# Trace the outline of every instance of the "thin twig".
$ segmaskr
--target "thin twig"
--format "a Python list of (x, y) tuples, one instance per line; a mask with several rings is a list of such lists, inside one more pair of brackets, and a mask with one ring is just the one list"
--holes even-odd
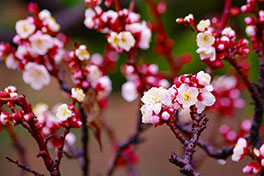
[(21, 163), (17, 160), (14, 160), (7, 156), (6, 155), (6, 159), (10, 162), (16, 164), (16, 165), (24, 170), (29, 172), (35, 175), (36, 176), (43, 176), (45, 175), (41, 174), (27, 166), (26, 164)]

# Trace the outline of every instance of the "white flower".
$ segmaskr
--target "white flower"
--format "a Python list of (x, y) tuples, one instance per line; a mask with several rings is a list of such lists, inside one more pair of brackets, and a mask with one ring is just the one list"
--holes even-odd
[(54, 60), (56, 64), (62, 63), (61, 62), (66, 52), (65, 49), (58, 49), (56, 55), (55, 53)]
[(47, 113), (49, 109), (47, 104), (42, 103), (38, 103), (35, 107), (34, 105), (33, 111), (34, 113), (37, 117), (40, 122), (43, 123), (45, 122), (45, 113)]
[(0, 118), (0, 122), (4, 125), (6, 125), (9, 121), (7, 113), (5, 113), (1, 112)]
[[(43, 21), (43, 25), (49, 26), (48, 27), (49, 29), (54, 32), (58, 32), (60, 29), (60, 25), (56, 22), (55, 18), (51, 16), (51, 14), (49, 10), (44, 9), (44, 10), (41, 11), (38, 16), (39, 16), (39, 19)], [(44, 31), (45, 33), (45, 30)]]
[(203, 60), (207, 58), (209, 58), (210, 61), (215, 61), (216, 57), (216, 51), (214, 47), (201, 47), (196, 50), (196, 52), (201, 55), (200, 56), (201, 60)]
[(60, 26), (56, 21), (54, 17), (52, 17), (48, 19), (44, 22), (48, 24), (47, 25), (51, 31), (56, 32), (58, 32), (60, 30)]
[(13, 96), (11, 96), (12, 93), (16, 95), (13, 95), (16, 96), (17, 95), (17, 91), (18, 91), (16, 87), (14, 86), (9, 86), (3, 90), (6, 92), (11, 94), (10, 95), (12, 98)]
[(199, 93), (197, 88), (193, 87), (191, 87), (185, 83), (181, 85), (178, 90), (178, 95), (176, 96), (176, 100), (181, 104), (183, 108), (188, 108), (192, 105), (196, 104), (198, 100), (197, 99), (198, 93)]
[(88, 70), (88, 74), (87, 76), (90, 81), (94, 81), (100, 78), (102, 74), (98, 67), (95, 65), (90, 65), (85, 68)]
[(107, 22), (109, 19), (111, 23), (114, 23), (116, 20), (118, 16), (118, 13), (112, 10), (108, 10), (108, 11), (103, 13), (101, 17), (101, 19), (105, 22)]
[(170, 93), (168, 90), (163, 88), (164, 87), (160, 87), (158, 88), (154, 87), (145, 92), (144, 91), (144, 95), (141, 99), (141, 101), (145, 104), (140, 108), (142, 115), (142, 122), (145, 123), (151, 123), (155, 124), (159, 122), (159, 117), (156, 115), (154, 114), (158, 114), (161, 112), (162, 106), (172, 106), (172, 101)]
[(49, 49), (53, 47), (53, 41), (51, 36), (47, 34), (43, 34), (40, 32), (38, 32), (29, 37), (29, 41), (31, 42), (31, 48), (30, 48), (33, 53), (36, 53), (40, 55), (45, 55), (48, 51)]
[(111, 93), (112, 89), (112, 83), (109, 77), (108, 76), (105, 76), (101, 77), (92, 83), (93, 88), (95, 88), (99, 83), (100, 85), (103, 89), (104, 90), (100, 90), (98, 93), (98, 99), (99, 99), (103, 98), (107, 96)]
[(255, 36), (256, 34), (256, 32), (257, 30), (255, 25), (250, 25), (246, 27), (246, 32), (247, 36)]
[(25, 70), (23, 73), (23, 79), (25, 83), (30, 84), (31, 87), (36, 90), (40, 90), (44, 85), (48, 85), (50, 81), (50, 76), (46, 68), (42, 65), (37, 64), (32, 62), (30, 62), (25, 66)]
[(188, 22), (189, 24), (192, 19), (193, 22), (194, 18), (193, 14), (191, 14), (187, 15), (184, 19), (184, 21)]
[(215, 40), (215, 39), (210, 31), (204, 31), (206, 32), (201, 32), (197, 34), (197, 45), (200, 47), (210, 47), (214, 44)]
[(143, 105), (140, 109), (140, 110), (142, 114), (142, 123), (151, 123), (152, 112), (152, 108), (151, 107), (147, 105)]
[(134, 48), (135, 42), (135, 40), (133, 36), (130, 32), (122, 31), (124, 32), (120, 32), (118, 35), (120, 39), (118, 43), (118, 46), (123, 49), (127, 51), (128, 52), (133, 46)]
[(126, 101), (131, 102), (133, 101), (138, 97), (138, 93), (136, 85), (133, 83), (135, 82), (129, 81), (127, 82), (122, 85), (122, 89), (121, 94), (122, 92), (122, 96)]
[(76, 137), (74, 133), (70, 133), (66, 136), (65, 140), (66, 140), (68, 144), (73, 145), (76, 141)]
[(237, 78), (234, 76), (222, 76), (220, 77), (219, 77), (215, 80), (212, 82), (213, 86), (216, 91), (221, 91), (219, 90), (223, 91), (235, 88), (237, 84)]
[(245, 150), (248, 146), (248, 142), (243, 138), (239, 138), (236, 145), (233, 150), (232, 159), (234, 161), (238, 161), (244, 157)]
[(18, 68), (19, 64), (19, 61), (16, 59), (15, 58), (13, 54), (12, 53), (10, 54), (6, 57), (5, 61), (7, 68), (12, 69), (14, 70)]
[(87, 10), (86, 8), (85, 14), (85, 18), (84, 23), (87, 28), (92, 29), (94, 28), (95, 24), (94, 20), (93, 19), (96, 15), (96, 14), (93, 9), (89, 8)]
[(205, 20), (201, 20), (197, 26), (197, 28), (198, 30), (203, 32), (204, 30), (209, 28), (211, 24), (209, 19)]
[(141, 101), (145, 104), (151, 105), (158, 104), (164, 104), (166, 106), (170, 106), (172, 101), (171, 98), (171, 96), (168, 90), (162, 87), (157, 88), (155, 87), (154, 87), (145, 92), (144, 91), (144, 95), (141, 99)]
[(198, 113), (202, 113), (202, 112), (205, 108), (207, 106), (211, 106), (215, 103), (216, 99), (212, 93), (210, 92), (205, 88), (201, 90), (202, 101), (198, 101), (196, 104), (197, 110)]
[(22, 60), (25, 56), (27, 53), (27, 47), (23, 45), (19, 45), (15, 53), (15, 55), (18, 59)]
[(134, 33), (140, 33), (140, 41), (139, 39), (138, 44), (139, 48), (143, 49), (147, 49), (149, 48), (149, 44), (151, 39), (151, 31), (146, 24), (146, 22), (144, 21), (141, 23), (134, 23), (126, 25), (125, 28), (126, 30), (131, 32)]
[(236, 36), (236, 34), (234, 30), (230, 27), (226, 27), (222, 32), (222, 35), (232, 38), (235, 38)]
[(205, 71), (200, 71), (199, 73), (198, 71), (196, 78), (198, 79), (199, 83), (200, 84), (206, 86), (208, 86), (209, 85), (211, 80), (211, 76), (207, 73), (203, 72)]
[(45, 20), (50, 18), (51, 16), (51, 14), (49, 10), (45, 9), (41, 10), (43, 11), (40, 11), (38, 15), (40, 20)]
[(71, 90), (72, 98), (76, 98), (79, 102), (82, 102), (84, 100), (85, 96), (85, 95), (82, 89), (78, 88), (74, 89), (76, 88), (72, 88)]
[(65, 121), (66, 120), (70, 117), (71, 117), (73, 113), (71, 112), (73, 111), (69, 110), (67, 104), (63, 104), (59, 106), (56, 113), (56, 117), (61, 121)]
[(75, 53), (79, 59), (80, 60), (82, 61), (87, 60), (90, 58), (90, 52), (88, 51), (86, 46), (84, 45), (80, 45), (78, 49), (76, 49)]
[(103, 63), (103, 56), (101, 54), (97, 53), (96, 53), (92, 55), (90, 59), (90, 62), (96, 65), (102, 65)]
[(24, 19), (26, 20), (20, 20), (16, 22), (16, 31), (18, 35), (22, 38), (24, 38), (24, 39), (29, 37), (35, 30), (36, 28), (34, 24), (28, 19)]
[(136, 13), (132, 12), (129, 12), (127, 19), (128, 19), (131, 24), (134, 23), (141, 21), (140, 20), (140, 15)]
[(110, 35), (107, 40), (109, 44), (110, 43), (113, 47), (117, 47), (119, 43), (119, 41), (122, 39), (120, 37), (122, 36), (120, 36), (115, 32), (111, 32)]

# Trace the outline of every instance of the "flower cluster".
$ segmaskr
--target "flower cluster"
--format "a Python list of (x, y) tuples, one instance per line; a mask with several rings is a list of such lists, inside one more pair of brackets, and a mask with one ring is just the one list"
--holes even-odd
[[(122, 85), (122, 97), (129, 102), (135, 100), (138, 96), (142, 89), (142, 82), (135, 70), (134, 66), (128, 64), (124, 64), (121, 69), (122, 69), (122, 73), (126, 76), (127, 82)], [(170, 84), (160, 73), (159, 75), (159, 69), (157, 65), (155, 64), (143, 64), (141, 65), (140, 66), (140, 70), (141, 72), (144, 76), (146, 83), (152, 87), (160, 87), (169, 88)]]
[(246, 155), (250, 156), (251, 158), (255, 160), (256, 161), (250, 162), (242, 169), (243, 173), (250, 174), (260, 174), (263, 169), (264, 165), (264, 144), (260, 146), (259, 150), (258, 148), (249, 149), (249, 145), (245, 138), (239, 138), (237, 143), (233, 150), (232, 160), (237, 162), (243, 158)]
[(102, 108), (104, 106), (106, 102), (106, 98), (110, 93), (112, 89), (112, 83), (110, 79), (106, 74), (106, 72), (103, 66), (103, 63), (102, 56), (98, 54), (94, 54), (90, 57), (90, 53), (85, 45), (79, 45), (81, 46), (77, 46), (75, 51), (73, 51), (69, 52), (69, 57), (66, 58), (66, 61), (71, 69), (71, 77), (75, 85), (76, 89), (72, 89), (72, 93), (71, 97), (74, 98), (80, 102), (82, 102), (84, 98), (84, 92), (90, 87), (94, 89), (97, 95), (97, 99)]
[(140, 20), (140, 15), (131, 11), (127, 9), (123, 9), (117, 12), (113, 10), (103, 11), (99, 5), (100, 3), (98, 0), (94, 5), (86, 10), (84, 23), (88, 29), (93, 29), (97, 29), (96, 30), (107, 34), (107, 41), (116, 51), (120, 52), (125, 51), (129, 52), (131, 48), (148, 49), (151, 38), (151, 31), (146, 22)]
[(241, 93), (242, 87), (240, 82), (239, 84), (237, 77), (233, 76), (221, 76), (212, 81), (212, 84), (214, 88), (214, 91), (212, 92), (216, 98), (216, 102), (215, 103), (211, 108), (216, 110), (222, 114), (229, 116), (233, 115), (235, 110), (243, 108), (245, 106), (245, 102), (241, 97)]
[(249, 134), (251, 126), (251, 120), (243, 120), (239, 125), (239, 131), (237, 132), (233, 130), (232, 130), (230, 126), (226, 124), (221, 125), (219, 129), (220, 134), (224, 137), (224, 139), (228, 144), (232, 144), (232, 145), (236, 143), (239, 138), (243, 138), (244, 137), (248, 134)]
[[(124, 166), (128, 161), (131, 164), (136, 164), (138, 162), (138, 158), (136, 154), (135, 155), (135, 150), (133, 146), (131, 145), (130, 145), (124, 149), (121, 156), (117, 158), (117, 161), (116, 166), (119, 167)], [(117, 146), (116, 149), (118, 149)]]
[(49, 11), (45, 9), (39, 12), (38, 7), (34, 3), (30, 3), (28, 7), (33, 14), (33, 15), (25, 19), (17, 21), (16, 26), (16, 34), (13, 39), (13, 42), (19, 46), (16, 49), (11, 47), (8, 43), (0, 43), (0, 58), (3, 58), (8, 68), (13, 69), (18, 69), (23, 71), (23, 79), (25, 83), (30, 84), (33, 89), (40, 90), (44, 85), (48, 85), (50, 81), (50, 72), (54, 69), (55, 65), (59, 63), (64, 55), (65, 51), (64, 46), (67, 40), (65, 34), (59, 33), (60, 27), (56, 22)]
[[(67, 105), (66, 104), (59, 107), (57, 111), (56, 118), (55, 115), (50, 110), (49, 112), (48, 106), (45, 104), (38, 104), (33, 110), (34, 114), (30, 113), (25, 113), (23, 109), (20, 110), (20, 112), (14, 112), (10, 114), (10, 113), (3, 111), (1, 113), (0, 117), (0, 121), (2, 125), (7, 125), (9, 124), (16, 125), (24, 121), (29, 121), (34, 118), (36, 122), (37, 126), (41, 128), (41, 131), (44, 136), (52, 134), (57, 131), (60, 127), (68, 127), (79, 128), (82, 124), (80, 120), (76, 116), (76, 112), (75, 107), (71, 105), (69, 110)], [(9, 86), (2, 91), (0, 93), (1, 98), (10, 98), (10, 101), (20, 95), (17, 94), (18, 90), (13, 86)], [(8, 107), (13, 107), (16, 105), (9, 102)], [(65, 106), (66, 105), (67, 109), (66, 110)]]
[[(247, 37), (248, 35), (251, 39), (252, 46), (255, 50), (259, 48), (259, 39), (257, 35), (258, 31), (259, 32), (257, 28), (258, 25), (262, 25), (264, 22), (264, 10), (258, 10), (254, 7), (256, 7), (256, 2), (252, 0), (248, 0), (246, 4), (241, 6), (241, 12), (247, 14), (252, 14), (249, 16), (245, 17), (244, 22), (246, 26), (245, 33), (246, 31)], [(257, 14), (257, 17), (254, 15)], [(263, 1), (258, 1), (261, 2)]]
[(206, 106), (212, 106), (215, 101), (215, 97), (211, 92), (213, 89), (212, 85), (210, 85), (211, 78), (209, 74), (200, 71), (195, 75), (187, 74), (189, 75), (183, 75), (177, 78), (174, 85), (168, 89), (161, 87), (158, 88), (154, 87), (147, 91), (141, 99), (143, 103), (141, 109), (142, 115), (142, 123), (151, 123), (155, 125), (160, 125), (162, 124), (172, 117), (176, 110), (188, 109), (192, 106), (196, 106), (198, 114), (204, 110)]
[(216, 30), (212, 27), (211, 28), (211, 23), (209, 19), (207, 20), (203, 20), (197, 25), (197, 29), (199, 32), (197, 35), (197, 44), (199, 48), (198, 48), (196, 52), (201, 55), (200, 56), (201, 60), (213, 68), (222, 68), (224, 64), (223, 64), (222, 60), (232, 58), (237, 55), (241, 57), (245, 56), (249, 53), (248, 42), (247, 40), (243, 38), (236, 42), (236, 34), (234, 30), (230, 27), (227, 27), (222, 30), (221, 33)]

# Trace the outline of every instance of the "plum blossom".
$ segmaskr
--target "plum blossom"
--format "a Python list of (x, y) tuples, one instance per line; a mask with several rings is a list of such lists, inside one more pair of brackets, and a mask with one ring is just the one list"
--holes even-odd
[(68, 119), (68, 118), (72, 116), (72, 114), (73, 114), (71, 110), (69, 109), (68, 108), (67, 104), (63, 104), (61, 105), (57, 108), (56, 115), (57, 119), (61, 120), (59, 121), (64, 121)]
[(215, 39), (210, 31), (204, 31), (206, 32), (201, 32), (197, 34), (197, 43), (198, 47), (206, 47), (204, 48), (210, 47), (214, 44), (215, 40)]
[(132, 34), (134, 33), (138, 33), (140, 34), (140, 38), (138, 42), (138, 47), (142, 49), (147, 49), (149, 48), (149, 44), (151, 39), (151, 31), (146, 24), (146, 22), (144, 21), (140, 23), (134, 23), (126, 25), (126, 27), (125, 27), (128, 32), (129, 30)]
[(5, 61), (7, 68), (15, 70), (16, 69), (19, 67), (19, 61), (16, 59), (15, 58), (13, 54), (12, 53), (8, 55), (5, 59)]
[(200, 56), (201, 60), (203, 60), (207, 58), (209, 58), (210, 61), (215, 61), (216, 59), (216, 51), (214, 47), (201, 47), (196, 50), (196, 52), (201, 55)]
[(236, 145), (233, 150), (232, 159), (234, 161), (238, 161), (242, 159), (244, 157), (245, 153), (248, 149), (247, 150), (248, 145), (248, 141), (247, 143), (246, 139), (242, 138), (239, 138)]
[(31, 42), (31, 48), (30, 48), (32, 52), (40, 55), (45, 55), (48, 51), (49, 49), (53, 47), (53, 41), (51, 36), (47, 34), (43, 34), (43, 33), (39, 31), (29, 37), (29, 41)]
[(198, 79), (199, 83), (200, 84), (206, 86), (208, 86), (210, 84), (211, 80), (211, 76), (207, 73), (203, 72), (205, 71), (200, 71), (199, 73), (198, 71), (196, 78)]
[(260, 174), (261, 170), (262, 170), (260, 164), (257, 162), (249, 162), (242, 170), (243, 173), (248, 174)]
[(5, 112), (1, 112), (0, 118), (0, 122), (4, 125), (8, 125), (7, 124), (9, 121), (9, 117), (7, 113)]
[(246, 32), (247, 36), (251, 36), (249, 37), (254, 36), (256, 35), (256, 33), (257, 29), (255, 25), (250, 25), (246, 27)]
[(18, 95), (17, 93), (18, 91), (16, 87), (14, 86), (9, 86), (3, 90), (8, 93), (9, 93), (10, 97), (14, 97)]
[(118, 45), (121, 48), (128, 52), (133, 46), (134, 48), (135, 42), (135, 40), (132, 34), (129, 32), (124, 31), (124, 32), (119, 33), (120, 37), (120, 39)]
[(159, 117), (156, 115), (160, 113), (162, 106), (167, 106), (171, 105), (172, 101), (171, 96), (168, 90), (162, 87), (158, 88), (153, 87), (151, 89), (144, 93), (144, 95), (141, 99), (141, 101), (145, 104), (141, 107), (142, 117), (142, 122), (145, 123), (152, 123), (154, 124), (158, 122), (159, 121)]
[(31, 87), (36, 90), (40, 90), (44, 85), (48, 85), (50, 81), (50, 76), (46, 68), (42, 65), (37, 64), (32, 62), (28, 62), (30, 63), (26, 64), (25, 69), (23, 73), (23, 79), (25, 83), (30, 84)]
[(32, 19), (31, 21), (29, 17), (28, 19), (20, 20), (16, 22), (16, 31), (18, 35), (22, 38), (24, 38), (24, 39), (29, 37), (35, 30), (36, 29), (35, 24), (34, 26)]
[(209, 28), (211, 24), (209, 19), (205, 20), (201, 20), (197, 26), (197, 29), (202, 32)]
[(88, 70), (88, 78), (90, 81), (94, 81), (100, 78), (102, 74), (98, 67), (99, 66), (94, 65), (90, 65), (85, 68)]
[(34, 113), (37, 117), (40, 122), (43, 123), (45, 122), (45, 113), (49, 111), (49, 108), (47, 104), (42, 103), (38, 103), (38, 104), (34, 106), (33, 111)]
[(88, 51), (86, 46), (84, 45), (80, 45), (78, 49), (75, 50), (75, 53), (79, 59), (80, 60), (82, 61), (87, 60), (90, 58), (90, 52)]
[(84, 100), (85, 96), (85, 95), (82, 89), (78, 88), (74, 89), (76, 88), (72, 88), (71, 90), (71, 94), (72, 98), (74, 98), (78, 100), (80, 102), (82, 102)]
[(121, 38), (120, 37), (116, 32), (111, 32), (110, 35), (107, 40), (109, 44), (110, 43), (115, 49), (117, 47)]
[(138, 94), (137, 88), (133, 81), (129, 81), (125, 83), (122, 86), (122, 96), (126, 101), (130, 102), (134, 101), (137, 98), (139, 93)]
[(91, 8), (87, 8), (89, 9), (86, 9), (85, 14), (85, 18), (84, 22), (85, 26), (89, 29), (93, 29), (93, 28), (95, 24), (94, 20), (93, 19), (94, 16), (95, 18), (96, 14)]
[(202, 93), (200, 94), (202, 99), (202, 101), (198, 101), (196, 104), (198, 114), (199, 113), (200, 113), (204, 110), (206, 106), (211, 106), (215, 103), (216, 99), (214, 95), (205, 88), (199, 91)]
[(177, 101), (181, 104), (182, 104), (183, 108), (188, 108), (192, 105), (196, 104), (198, 101), (198, 99), (197, 98), (199, 93), (197, 88), (193, 87), (191, 87), (187, 84), (183, 84), (179, 87), (178, 92), (178, 94), (176, 98)]
[(98, 99), (99, 99), (103, 98), (107, 96), (111, 93), (112, 89), (112, 83), (109, 77), (108, 76), (104, 76), (102, 77), (101, 77), (93, 82), (92, 83), (92, 87), (95, 88), (100, 87), (100, 88), (97, 93), (98, 93)]
[(190, 23), (192, 19), (193, 22), (194, 18), (193, 14), (191, 14), (187, 15), (184, 19), (184, 21), (185, 21), (189, 23)]
[(111, 32), (107, 40), (109, 44), (110, 43), (117, 51), (119, 47), (120, 48), (123, 49), (128, 52), (133, 46), (134, 48), (135, 42), (135, 40), (133, 36), (130, 32), (124, 31), (118, 34), (115, 32)]

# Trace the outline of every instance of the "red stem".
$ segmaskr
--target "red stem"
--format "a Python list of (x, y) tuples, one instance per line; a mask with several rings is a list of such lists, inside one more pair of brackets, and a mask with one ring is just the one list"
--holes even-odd
[(226, 0), (225, 3), (224, 9), (222, 17), (221, 24), (218, 30), (221, 31), (224, 29), (227, 23), (227, 21), (229, 17), (229, 8), (230, 10), (232, 0)]
[(116, 11), (121, 11), (122, 9), (120, 2), (120, 0), (114, 0), (114, 3)]

